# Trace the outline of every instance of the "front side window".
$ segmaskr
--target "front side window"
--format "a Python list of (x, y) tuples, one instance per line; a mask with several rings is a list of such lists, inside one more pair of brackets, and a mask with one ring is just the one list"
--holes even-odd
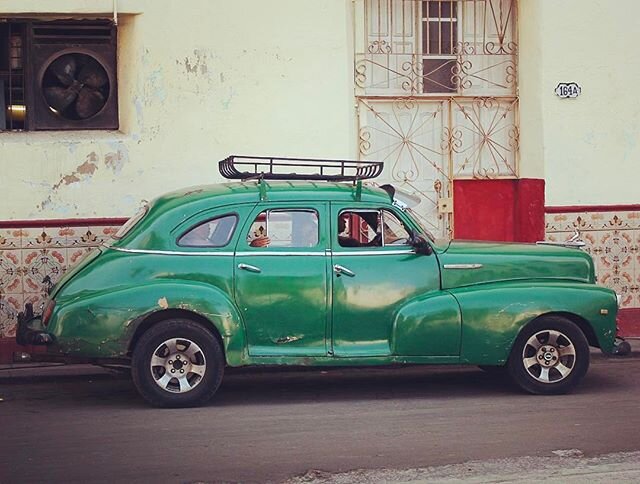
[(234, 214), (215, 218), (199, 224), (189, 230), (179, 238), (178, 245), (185, 247), (223, 247), (228, 244), (232, 236), (237, 223), (238, 217)]
[(116, 28), (111, 20), (53, 20), (49, 21), (21, 19), (15, 18), (0, 23), (0, 131), (39, 130), (118, 129), (116, 45)]
[(338, 242), (341, 247), (380, 247), (392, 245), (409, 245), (409, 232), (401, 221), (389, 210), (346, 210), (339, 213), (337, 224)]
[(318, 215), (315, 210), (268, 210), (260, 213), (253, 222), (247, 235), (247, 243), (253, 247), (281, 247), (290, 248), (313, 247), (318, 245), (319, 238)]

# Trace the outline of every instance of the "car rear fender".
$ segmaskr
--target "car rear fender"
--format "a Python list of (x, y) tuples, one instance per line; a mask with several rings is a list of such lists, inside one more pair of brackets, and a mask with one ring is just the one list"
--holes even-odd
[(115, 291), (90, 293), (57, 306), (53, 316), (50, 330), (64, 353), (93, 357), (119, 357), (126, 356), (133, 340), (140, 336), (139, 329), (147, 329), (150, 321), (164, 320), (163, 315), (175, 317), (178, 312), (184, 317), (189, 314), (197, 315), (200, 321), (207, 321), (214, 327), (223, 343), (228, 364), (233, 366), (241, 364), (246, 357), (245, 331), (241, 316), (234, 304), (224, 292), (216, 287), (202, 283), (178, 283), (160, 280), (150, 284), (120, 288)]
[(512, 346), (518, 334), (529, 322), (546, 315), (562, 315), (578, 324), (592, 344), (596, 343), (605, 352), (611, 352), (615, 340), (617, 305), (615, 294), (612, 290), (591, 284), (577, 283), (549, 283), (533, 281), (529, 282), (487, 284), (481, 287), (463, 288), (450, 291), (460, 304), (462, 315), (462, 332), (461, 363), (499, 365), (507, 361)]

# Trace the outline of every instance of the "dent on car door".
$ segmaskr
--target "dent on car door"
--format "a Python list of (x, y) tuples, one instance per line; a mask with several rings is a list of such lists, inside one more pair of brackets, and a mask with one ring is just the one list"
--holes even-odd
[(438, 262), (435, 254), (417, 255), (409, 243), (409, 231), (402, 215), (390, 208), (360, 205), (332, 204), (331, 212), (332, 232), (333, 303), (332, 318), (333, 351), (337, 357), (401, 355), (432, 356), (457, 356), (459, 352), (461, 325), (458, 305), (450, 294), (440, 291), (440, 279)]
[(327, 242), (322, 225), (326, 223), (326, 207), (322, 204), (284, 205), (280, 204), (260, 205), (250, 216), (237, 245), (235, 260), (235, 297), (246, 324), (249, 354), (253, 356), (324, 356), (329, 353), (326, 343), (328, 303), (327, 255), (325, 251)]

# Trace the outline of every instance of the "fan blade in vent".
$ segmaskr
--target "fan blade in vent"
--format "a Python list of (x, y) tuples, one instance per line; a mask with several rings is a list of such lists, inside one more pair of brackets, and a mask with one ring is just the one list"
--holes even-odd
[(64, 55), (54, 60), (48, 68), (62, 84), (69, 87), (75, 80), (76, 62), (72, 55)]
[(108, 82), (108, 77), (103, 67), (93, 59), (90, 58), (84, 66), (80, 70), (78, 76), (78, 80), (83, 84), (95, 89), (105, 86)]
[(81, 119), (86, 119), (92, 117), (100, 111), (105, 104), (106, 100), (101, 92), (90, 88), (84, 87), (79, 92), (77, 101), (75, 106), (77, 115)]
[(73, 88), (55, 87), (49, 87), (44, 89), (44, 95), (47, 102), (50, 107), (59, 113), (61, 113), (71, 105), (75, 101), (79, 94)]

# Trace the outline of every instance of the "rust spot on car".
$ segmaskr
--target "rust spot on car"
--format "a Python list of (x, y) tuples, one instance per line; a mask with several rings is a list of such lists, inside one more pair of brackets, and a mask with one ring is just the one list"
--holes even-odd
[(158, 300), (158, 305), (163, 309), (167, 309), (169, 306), (166, 297), (163, 297)]

